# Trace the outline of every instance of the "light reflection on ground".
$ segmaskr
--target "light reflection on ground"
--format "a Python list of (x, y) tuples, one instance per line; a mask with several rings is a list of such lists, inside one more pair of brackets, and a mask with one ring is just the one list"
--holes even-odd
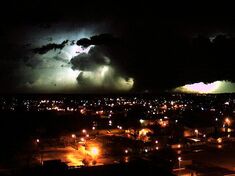
[[(66, 163), (69, 166), (80, 166), (84, 165), (83, 160), (86, 159), (90, 162), (89, 163), (88, 165), (92, 165), (92, 161), (93, 161), (91, 157), (86, 151), (84, 146), (82, 146), (78, 147), (78, 150), (68, 146), (69, 147), (61, 148), (55, 148), (49, 147), (42, 151), (41, 152), (41, 157), (39, 153), (37, 159), (40, 162), (42, 156), (43, 160), (43, 161), (48, 160), (56, 160), (60, 159), (61, 161)], [(95, 159), (96, 162), (95, 165), (101, 165), (114, 163), (117, 160), (113, 157), (101, 155)]]

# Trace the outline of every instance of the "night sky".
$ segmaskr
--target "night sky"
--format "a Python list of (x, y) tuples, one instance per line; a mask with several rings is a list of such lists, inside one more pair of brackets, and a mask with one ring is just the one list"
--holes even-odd
[(128, 3), (127, 1), (68, 1), (36, 0), (34, 1), (10, 1), (0, 6), (1, 26), (0, 39), (1, 37), (0, 80), (1, 84), (0, 93), (86, 93), (139, 92), (155, 92), (172, 91), (216, 93), (235, 92), (235, 71), (233, 61), (235, 57), (235, 13), (233, 6), (220, 4), (216, 6), (206, 6), (202, 4), (156, 4), (146, 1)]

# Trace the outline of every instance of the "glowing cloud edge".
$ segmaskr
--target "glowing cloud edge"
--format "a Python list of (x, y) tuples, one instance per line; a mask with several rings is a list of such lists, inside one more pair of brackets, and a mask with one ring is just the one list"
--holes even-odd
[(229, 93), (235, 93), (235, 83), (228, 81), (223, 80), (221, 81), (216, 81), (211, 83), (207, 83), (199, 82), (191, 84), (187, 84), (183, 86), (178, 87), (172, 90), (173, 92), (186, 93), (191, 93), (208, 94), (212, 94)]

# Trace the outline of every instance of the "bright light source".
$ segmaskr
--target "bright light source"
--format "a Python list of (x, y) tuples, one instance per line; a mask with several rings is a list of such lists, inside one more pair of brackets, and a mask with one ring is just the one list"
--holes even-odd
[(178, 161), (182, 161), (182, 158), (180, 157), (178, 157)]
[(38, 139), (36, 139), (36, 142), (39, 143), (41, 141)]
[(148, 149), (143, 150), (147, 153), (148, 151)]
[(93, 125), (92, 130), (95, 130), (95, 127)]
[(229, 118), (226, 118), (225, 121), (226, 124), (227, 122), (227, 125), (230, 125), (231, 122)]
[(143, 121), (145, 120), (141, 119), (139, 120), (141, 124), (145, 122)]
[(125, 151), (126, 155), (128, 152), (127, 148)]
[(84, 114), (85, 112), (84, 108), (83, 110), (82, 108), (80, 111), (81, 114)]
[(156, 140), (155, 143), (158, 144), (158, 140)]
[(101, 71), (100, 69), (101, 72), (100, 73), (103, 78), (108, 71), (109, 71), (109, 67), (105, 65), (106, 66), (101, 67)]
[(86, 137), (89, 137), (89, 134), (86, 134)]
[(92, 157), (96, 157), (99, 153), (99, 149), (96, 147), (92, 147), (90, 150), (90, 152), (92, 156)]
[(76, 135), (74, 134), (71, 135), (72, 138), (76, 138)]
[(156, 150), (159, 150), (159, 147), (156, 147)]
[(218, 143), (222, 143), (222, 138), (218, 138), (217, 141)]
[(86, 133), (87, 132), (84, 128), (82, 131), (82, 133)]
[(81, 142), (84, 142), (86, 140), (84, 138), (80, 138)]
[(175, 91), (183, 92), (200, 93), (214, 93), (218, 91), (222, 84), (223, 86), (224, 82), (225, 81), (215, 81), (215, 82), (207, 84), (206, 84), (202, 82), (191, 84), (189, 84), (179, 87), (176, 88)]

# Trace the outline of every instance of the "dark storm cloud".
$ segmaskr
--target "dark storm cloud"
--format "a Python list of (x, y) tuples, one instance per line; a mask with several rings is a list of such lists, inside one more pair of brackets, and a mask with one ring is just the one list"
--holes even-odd
[(114, 35), (108, 34), (102, 34), (94, 36), (93, 36), (89, 38), (83, 38), (79, 40), (78, 40), (76, 44), (80, 46), (87, 47), (91, 45), (111, 45), (117, 43), (118, 39), (113, 36)]
[[(128, 58), (124, 60), (122, 58), (120, 66), (135, 78), (135, 89), (140, 91), (146, 89), (154, 91), (160, 91), (177, 87), (183, 85), (198, 82), (211, 82), (219, 80), (226, 80), (235, 81), (235, 71), (231, 62), (235, 57), (235, 41), (233, 33), (228, 33), (225, 35), (214, 35), (212, 31), (210, 35), (199, 32), (195, 32), (193, 36), (189, 36), (175, 32), (173, 26), (167, 30), (156, 29), (154, 28), (149, 30), (151, 37), (149, 38), (145, 36), (140, 36), (136, 38), (136, 35), (130, 33), (127, 37), (128, 44), (127, 45), (127, 52), (132, 53)], [(210, 41), (210, 36), (214, 37), (213, 42)], [(146, 35), (147, 30), (140, 30)], [(158, 31), (160, 33), (154, 33), (154, 31)], [(192, 37), (196, 34), (196, 37)]]
[(71, 59), (72, 69), (74, 70), (91, 71), (95, 69), (101, 65), (105, 65), (110, 63), (110, 59), (106, 56), (106, 52), (104, 48), (97, 46), (95, 46), (91, 48), (87, 54), (86, 53), (82, 53), (76, 56)]
[(75, 40), (73, 40), (70, 42), (70, 46), (75, 45)]
[[(47, 61), (50, 60), (52, 66), (59, 61), (55, 67), (65, 68), (60, 65), (65, 61), (60, 54), (52, 59), (54, 52), (41, 56), (37, 54), (44, 54), (53, 49), (62, 49), (64, 45), (53, 43), (47, 34), (47, 31), (53, 31), (53, 41), (63, 38), (71, 40), (66, 45), (65, 50), (72, 45), (78, 44), (83, 47), (87, 47), (93, 45), (101, 47), (113, 45), (108, 50), (110, 54), (103, 54), (113, 61), (109, 66), (135, 79), (135, 89), (141, 91), (146, 89), (157, 92), (189, 83), (198, 82), (202, 81), (207, 82), (224, 79), (235, 80), (235, 73), (234, 64), (231, 63), (230, 59), (234, 59), (235, 54), (233, 34), (235, 30), (234, 19), (235, 14), (232, 5), (228, 11), (228, 15), (221, 12), (221, 2), (218, 9), (210, 7), (192, 5), (196, 9), (191, 9), (191, 5), (187, 7), (179, 5), (176, 1), (177, 6), (168, 3), (165, 7), (148, 2), (142, 1), (135, 3), (135, 8), (133, 8), (133, 4), (120, 1), (108, 1), (104, 3), (100, 1), (94, 2), (76, 0), (72, 2), (58, 3), (48, 0), (30, 1), (26, 3), (12, 0), (8, 2), (7, 8), (2, 3), (1, 18), (1, 51), (0, 68), (1, 76), (0, 81), (5, 90), (9, 90), (9, 86), (13, 88), (17, 85), (13, 81), (18, 80), (22, 82), (28, 79), (28, 75), (34, 75), (35, 65), (39, 65), (48, 66)], [(109, 59), (98, 54), (84, 54), (78, 53), (82, 56), (72, 58), (71, 62), (73, 69), (90, 70), (95, 69), (101, 65), (107, 65)], [(17, 47), (13, 50), (5, 43), (23, 43), (24, 37), (31, 39), (26, 43), (35, 42), (39, 42), (42, 38), (46, 39), (49, 44), (33, 50), (32, 56), (26, 57), (27, 54)], [(87, 33), (91, 28), (93, 33), (87, 36), (103, 33), (111, 33), (121, 38), (122, 42), (121, 46), (113, 46), (116, 42), (115, 37), (105, 34), (77, 40), (81, 37), (88, 37), (80, 33)], [(226, 37), (217, 37), (213, 35), (213, 41), (209, 35), (217, 32), (228, 33)], [(18, 67), (22, 67), (18, 61), (25, 57), (22, 64), (24, 69), (26, 64), (29, 74), (24, 77), (25, 70)], [(71, 27), (59, 26), (55, 24), (59, 23), (66, 24), (68, 20)], [(6, 15), (5, 11), (14, 12), (18, 15)], [(104, 23), (108, 30), (99, 27), (99, 23)], [(69, 37), (67, 31), (78, 30)], [(25, 26), (31, 28), (27, 31), (23, 28), (20, 30), (17, 29)], [(82, 74), (78, 80), (85, 79), (86, 74)], [(86, 29), (79, 31), (80, 26), (88, 26)], [(39, 43), (32, 43), (31, 48), (36, 45)], [(192, 39), (196, 34), (202, 35)], [(10, 32), (15, 29), (14, 35)], [(37, 74), (41, 74), (40, 70)], [(80, 7), (78, 14), (78, 7)]]
[(211, 40), (211, 36), (201, 35), (197, 35), (199, 36), (193, 38), (189, 47), (184, 47), (186, 51), (178, 54), (180, 55), (175, 55), (176, 58), (182, 58), (177, 61), (178, 69), (173, 69), (173, 70), (177, 76), (175, 80), (177, 80), (176, 85), (181, 85), (198, 82), (203, 82), (208, 83), (213, 82), (219, 80), (226, 80), (235, 81), (234, 75), (235, 73), (233, 68), (233, 64), (231, 64), (231, 60), (235, 59), (235, 38), (227, 34), (225, 35), (221, 35), (213, 36), (213, 40)]
[(88, 79), (84, 76), (84, 72), (82, 72), (78, 75), (77, 79), (78, 85), (82, 85), (84, 87), (89, 87), (89, 85), (93, 83), (92, 80)]
[(40, 54), (44, 54), (48, 52), (49, 51), (54, 49), (54, 50), (58, 49), (61, 50), (66, 46), (69, 41), (67, 40), (64, 41), (60, 44), (52, 43), (45, 45), (39, 48), (34, 48), (32, 51), (35, 53)]

